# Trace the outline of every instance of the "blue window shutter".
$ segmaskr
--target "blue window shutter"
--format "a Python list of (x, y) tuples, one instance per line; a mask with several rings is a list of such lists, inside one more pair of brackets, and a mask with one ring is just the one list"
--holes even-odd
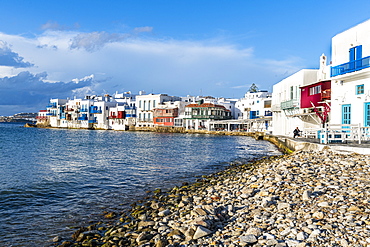
[(355, 48), (353, 47), (354, 48), (350, 48), (349, 53), (349, 61), (354, 61), (355, 59)]
[(355, 57), (356, 61), (357, 59), (361, 59), (362, 57), (362, 45), (355, 47), (356, 49), (356, 53), (355, 51), (356, 55), (356, 59)]

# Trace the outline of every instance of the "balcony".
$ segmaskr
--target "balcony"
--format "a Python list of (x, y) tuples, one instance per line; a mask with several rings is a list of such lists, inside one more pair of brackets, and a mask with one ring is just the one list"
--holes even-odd
[(298, 99), (292, 99), (287, 101), (281, 102), (281, 109), (284, 110), (295, 108), (299, 108), (299, 103)]
[(88, 120), (88, 117), (78, 117), (78, 120), (84, 121)]
[(50, 103), (50, 104), (45, 107), (47, 108), (57, 108), (57, 104), (55, 103)]
[(96, 106), (91, 106), (90, 109), (90, 113), (97, 114), (101, 114), (102, 112), (101, 107), (100, 109)]
[(192, 115), (190, 116), (186, 116), (187, 119), (203, 119), (220, 120), (225, 120), (233, 118), (231, 117), (233, 116), (228, 116), (212, 115)]
[(363, 58), (348, 62), (337, 66), (331, 67), (331, 77), (336, 77), (334, 76), (342, 75), (348, 73), (354, 72), (360, 70), (370, 67), (370, 56)]
[(82, 108), (81, 107), (80, 112), (88, 112), (88, 109), (86, 108)]

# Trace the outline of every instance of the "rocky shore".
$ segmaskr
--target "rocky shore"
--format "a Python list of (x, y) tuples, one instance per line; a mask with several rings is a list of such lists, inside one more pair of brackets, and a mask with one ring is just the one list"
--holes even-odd
[(298, 152), (287, 155), (268, 157), (246, 164), (234, 164), (224, 171), (209, 176), (205, 176), (196, 183), (175, 188), (167, 192), (155, 191), (143, 201), (135, 203), (129, 211), (121, 215), (107, 214), (106, 217), (117, 217), (114, 223), (100, 223), (79, 229), (73, 235), (71, 240), (65, 241), (57, 237), (53, 240), (55, 246), (102, 246), (106, 247), (121, 246), (232, 246), (300, 246), (370, 246), (370, 157), (365, 155), (334, 153), (330, 151), (320, 152)]

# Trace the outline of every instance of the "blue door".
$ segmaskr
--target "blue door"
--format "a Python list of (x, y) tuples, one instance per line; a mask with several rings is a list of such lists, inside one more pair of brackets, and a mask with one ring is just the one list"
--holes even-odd
[(345, 104), (347, 105), (342, 105), (342, 124), (351, 124), (351, 105), (349, 104)]
[(366, 127), (370, 127), (370, 102), (368, 102), (364, 104), (364, 126)]

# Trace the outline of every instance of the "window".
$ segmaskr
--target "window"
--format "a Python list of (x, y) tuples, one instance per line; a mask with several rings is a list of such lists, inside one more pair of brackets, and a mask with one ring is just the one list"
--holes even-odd
[(290, 88), (290, 100), (294, 99), (294, 88), (292, 85)]
[(313, 95), (321, 93), (321, 85), (316, 85), (318, 86), (311, 87), (310, 90), (309, 95)]
[(356, 85), (356, 95), (363, 94), (364, 94), (364, 84), (360, 85)]
[(265, 100), (264, 103), (264, 108), (271, 108), (271, 102), (273, 101), (269, 100)]

